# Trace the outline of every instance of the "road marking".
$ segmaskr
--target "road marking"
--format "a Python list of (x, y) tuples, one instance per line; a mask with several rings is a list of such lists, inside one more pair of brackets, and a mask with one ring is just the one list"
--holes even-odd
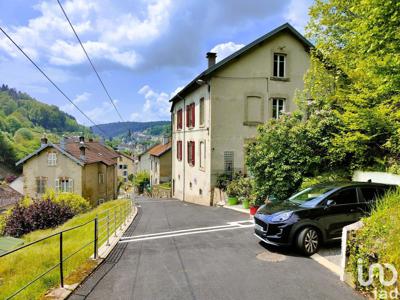
[(339, 276), (340, 276), (341, 272), (341, 271), (340, 267), (330, 261), (319, 254), (318, 253), (314, 253), (310, 258), (317, 262), (331, 271)]
[(128, 237), (121, 237), (120, 243), (134, 242), (141, 241), (158, 239), (174, 237), (189, 235), (204, 233), (231, 230), (246, 228), (253, 227), (255, 224), (249, 224), (248, 220), (244, 221), (228, 222), (227, 225), (213, 226), (207, 227), (203, 227), (188, 229), (172, 231), (163, 232), (148, 234), (134, 236)]

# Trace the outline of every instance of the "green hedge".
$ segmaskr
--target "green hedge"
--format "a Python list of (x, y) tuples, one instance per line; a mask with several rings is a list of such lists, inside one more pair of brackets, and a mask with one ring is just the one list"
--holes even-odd
[[(379, 293), (384, 293), (394, 289), (396, 287), (384, 287), (379, 280), (379, 273), (375, 272), (374, 280), (371, 286), (367, 287), (361, 286), (357, 279), (359, 274), (357, 268), (359, 259), (363, 259), (363, 273), (364, 279), (368, 279), (368, 269), (371, 264), (376, 263), (388, 263), (393, 264), (400, 274), (400, 188), (385, 195), (382, 199), (378, 200), (376, 208), (372, 212), (371, 216), (363, 219), (364, 227), (351, 237), (349, 242), (350, 254), (349, 263), (347, 269), (352, 275), (357, 289), (367, 292), (377, 291)], [(387, 273), (386, 280), (392, 279), (392, 273), (385, 268)]]

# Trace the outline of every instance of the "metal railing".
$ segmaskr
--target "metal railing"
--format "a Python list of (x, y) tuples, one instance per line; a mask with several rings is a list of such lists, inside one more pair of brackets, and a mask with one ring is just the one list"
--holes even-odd
[[(0, 255), (0, 263), (2, 258), (20, 252), (27, 248), (54, 237), (58, 236), (59, 252), (59, 256), (58, 263), (49, 268), (14, 292), (5, 299), (10, 299), (16, 296), (49, 273), (59, 267), (59, 278), (60, 286), (64, 288), (64, 277), (65, 273), (64, 268), (64, 263), (72, 257), (87, 247), (91, 245), (93, 246), (93, 258), (98, 260), (98, 255), (99, 245), (110, 246), (110, 236), (114, 234), (115, 238), (117, 235), (117, 231), (125, 224), (133, 209), (133, 205), (132, 201), (127, 201), (127, 202), (103, 211), (96, 215), (96, 217), (82, 224), (60, 231), (14, 249)], [(93, 225), (93, 238), (78, 249), (64, 257), (64, 250), (65, 244), (64, 237), (67, 232), (71, 232), (82, 227)]]

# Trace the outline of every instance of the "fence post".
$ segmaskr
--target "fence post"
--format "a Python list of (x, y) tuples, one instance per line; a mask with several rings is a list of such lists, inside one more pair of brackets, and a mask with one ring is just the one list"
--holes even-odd
[(116, 220), (117, 216), (116, 207), (114, 207), (114, 236), (117, 237), (117, 222)]
[(94, 220), (94, 259), (97, 259), (98, 255), (98, 244), (97, 246), (98, 240), (98, 218), (96, 215), (96, 218)]
[(107, 212), (107, 244), (105, 245), (109, 246), (110, 245), (109, 241), (110, 231), (109, 224), (110, 226), (109, 210)]
[(64, 233), (60, 232), (59, 237), (59, 250), (60, 268), (60, 285), (63, 289), (64, 285), (63, 266), (63, 234)]

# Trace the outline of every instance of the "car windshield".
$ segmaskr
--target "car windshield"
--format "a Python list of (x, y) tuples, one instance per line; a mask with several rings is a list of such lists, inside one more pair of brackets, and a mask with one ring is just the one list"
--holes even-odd
[(310, 187), (303, 190), (296, 194), (295, 194), (287, 200), (291, 202), (305, 207), (312, 207), (319, 203), (319, 202), (324, 194), (335, 188), (331, 186), (313, 186), (315, 187)]

